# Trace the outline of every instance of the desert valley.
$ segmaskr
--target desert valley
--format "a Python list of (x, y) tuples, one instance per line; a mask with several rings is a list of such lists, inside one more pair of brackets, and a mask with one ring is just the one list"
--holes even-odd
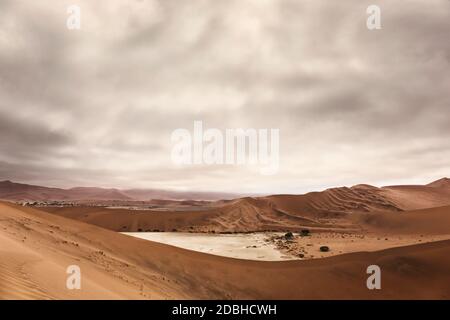
[[(340, 187), (299, 195), (245, 196), (209, 193), (175, 193), (151, 190), (127, 190), (92, 188), (61, 189), (21, 184), (9, 181), (0, 181), (0, 299), (11, 299), (275, 299), (450, 299), (450, 179), (444, 178), (425, 185), (405, 185), (378, 187), (362, 184), (349, 187)], [(80, 265), (82, 277), (82, 290), (66, 290), (66, 270), (69, 265)], [(368, 290), (366, 286), (368, 265), (378, 265), (382, 271), (382, 290)]]
[[(182, 320), (182, 306), (211, 311), (209, 300), (228, 306), (278, 306), (273, 318), (306, 316), (305, 302), (280, 300), (450, 300), (450, 0), (347, 1), (246, 0), (246, 1), (127, 0), (0, 0), (0, 300), (153, 300), (99, 306), (99, 316), (121, 309), (125, 317), (133, 317), (139, 303), (143, 317), (178, 318), (169, 311), (173, 306)], [(382, 302), (362, 304), (363, 313), (346, 303), (311, 303), (311, 314), (328, 310), (335, 318), (340, 307), (345, 317), (383, 309)], [(42, 314), (60, 316), (69, 309), (96, 317), (76, 302), (63, 302), (63, 313), (55, 312), (54, 303)], [(244, 316), (243, 312), (219, 315), (211, 312), (204, 318)], [(34, 317), (40, 312), (8, 302), (17, 311), (32, 310)], [(399, 304), (403, 318), (413, 308)], [(437, 308), (422, 305), (424, 315)]]

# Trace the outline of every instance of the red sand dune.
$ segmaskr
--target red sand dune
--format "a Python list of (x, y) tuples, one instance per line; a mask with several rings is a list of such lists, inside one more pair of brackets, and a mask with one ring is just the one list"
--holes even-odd
[(208, 232), (245, 232), (275, 230), (298, 230), (303, 227), (320, 228), (340, 228), (335, 223), (319, 222), (309, 218), (291, 214), (274, 207), (265, 199), (243, 198), (221, 205), (213, 206), (200, 210), (194, 207), (190, 210), (176, 211), (169, 208), (164, 211), (117, 209), (98, 207), (43, 207), (42, 210), (97, 225), (115, 231), (129, 232), (148, 231), (185, 231)]
[(378, 230), (395, 234), (422, 234), (426, 235), (433, 234), (450, 234), (450, 206), (440, 207), (408, 211), (407, 211), (394, 215), (384, 212), (378, 212), (365, 215), (355, 215), (355, 218), (358, 220), (371, 230)]

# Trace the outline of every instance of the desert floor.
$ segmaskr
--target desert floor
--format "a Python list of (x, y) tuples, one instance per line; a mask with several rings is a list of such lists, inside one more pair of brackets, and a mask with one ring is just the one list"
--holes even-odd
[(143, 239), (166, 244), (185, 249), (226, 257), (251, 260), (264, 261), (280, 261), (296, 259), (296, 257), (288, 254), (284, 254), (282, 250), (278, 249), (277, 245), (270, 240), (274, 233), (256, 233), (234, 234), (219, 234), (197, 233), (171, 232), (140, 232), (136, 233), (123, 233), (123, 234)]

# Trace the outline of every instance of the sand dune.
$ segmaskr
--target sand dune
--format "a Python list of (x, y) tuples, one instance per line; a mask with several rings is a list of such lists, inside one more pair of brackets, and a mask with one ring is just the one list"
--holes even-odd
[(284, 231), (288, 230), (297, 231), (304, 227), (324, 229), (337, 229), (346, 227), (332, 221), (321, 221), (289, 213), (272, 206), (270, 202), (265, 199), (243, 198), (222, 205), (210, 206), (206, 209), (191, 208), (191, 210), (176, 211), (169, 209), (164, 211), (144, 210), (115, 209), (100, 207), (88, 207), (84, 206), (72, 207), (43, 207), (42, 210), (66, 217), (83, 221), (115, 231), (127, 232), (152, 231), (236, 232), (271, 231)]
[(321, 192), (313, 192), (303, 195), (277, 195), (265, 197), (278, 208), (296, 215), (300, 215), (318, 218), (327, 218), (340, 217), (350, 212), (368, 212), (378, 210), (401, 211), (389, 198), (383, 196), (379, 188), (363, 186), (358, 185), (350, 188), (344, 187), (327, 189)]
[[(376, 299), (381, 298), (450, 299), (450, 257), (450, 241), (444, 241), (391, 249), (369, 253), (356, 253), (309, 261), (259, 262), (226, 258), (194, 252), (130, 237), (90, 225), (41, 212), (32, 208), (23, 208), (8, 204), (0, 204), (0, 245), (1, 265), (0, 298), (57, 298), (61, 299), (86, 298), (246, 298), (289, 299), (316, 298), (320, 299), (339, 298), (353, 298)], [(70, 264), (80, 264), (84, 284), (81, 291), (65, 290), (65, 267)], [(372, 292), (365, 287), (366, 269), (369, 264), (377, 264), (383, 269), (382, 290)]]
[(384, 212), (395, 215), (405, 211), (441, 206), (450, 205), (450, 189), (445, 179), (433, 185), (417, 186), (395, 186), (379, 188), (367, 185), (357, 185), (350, 188), (345, 187), (329, 189), (321, 192), (313, 192), (303, 195), (277, 195), (262, 197), (248, 197), (232, 200), (208, 203), (196, 202), (187, 206), (187, 210), (180, 211), (176, 209), (176, 203), (186, 205), (187, 202), (153, 200), (152, 203), (165, 204), (166, 211), (142, 210), (112, 209), (100, 207), (76, 207), (72, 208), (48, 207), (41, 209), (52, 213), (94, 224), (111, 230), (127, 232), (152, 231), (236, 232), (271, 231), (298, 231), (303, 228), (307, 228), (326, 231), (347, 231), (360, 228), (350, 216), (375, 212)]
[(390, 199), (400, 208), (403, 210), (412, 210), (430, 208), (440, 206), (450, 205), (450, 189), (441, 187), (441, 188), (426, 186), (393, 186), (391, 187), (386, 187), (382, 188), (382, 194)]
[(328, 218), (345, 216), (348, 213), (361, 212), (359, 213), (381, 211), (396, 212), (436, 207), (441, 206), (450, 205), (450, 179), (444, 178), (426, 185), (406, 186), (388, 186), (380, 188), (364, 184), (356, 185), (350, 188), (346, 187), (333, 188), (320, 192), (313, 192), (302, 195), (277, 195), (266, 197), (274, 206), (294, 214), (319, 218), (321, 217)]
[(370, 230), (380, 231), (398, 234), (425, 234), (429, 235), (438, 234), (450, 234), (450, 206), (440, 207), (408, 211), (395, 215), (384, 212), (378, 212), (362, 216), (355, 215), (354, 218), (360, 222)]

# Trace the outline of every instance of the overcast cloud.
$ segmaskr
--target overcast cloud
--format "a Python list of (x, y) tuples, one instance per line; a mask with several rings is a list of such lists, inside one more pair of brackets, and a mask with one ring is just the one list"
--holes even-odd
[[(40, 1), (2, 0), (0, 4), (0, 178), (61, 187), (79, 186), (134, 187), (216, 191), (276, 193), (298, 193), (326, 187), (362, 183), (381, 185), (393, 183), (424, 183), (450, 174), (450, 0), (370, 1), (270, 0), (190, 1), (168, 0)], [(170, 134), (177, 128), (193, 129), (193, 120), (202, 120), (205, 128), (280, 128), (280, 168), (276, 175), (262, 176), (257, 168), (237, 166), (194, 166), (181, 169), (172, 164)], [(366, 28), (366, 7), (371, 4), (380, 5), (382, 12), (382, 30), (371, 31)], [(81, 30), (71, 31), (66, 28), (67, 6), (75, 3), (81, 7), (82, 21)]]

